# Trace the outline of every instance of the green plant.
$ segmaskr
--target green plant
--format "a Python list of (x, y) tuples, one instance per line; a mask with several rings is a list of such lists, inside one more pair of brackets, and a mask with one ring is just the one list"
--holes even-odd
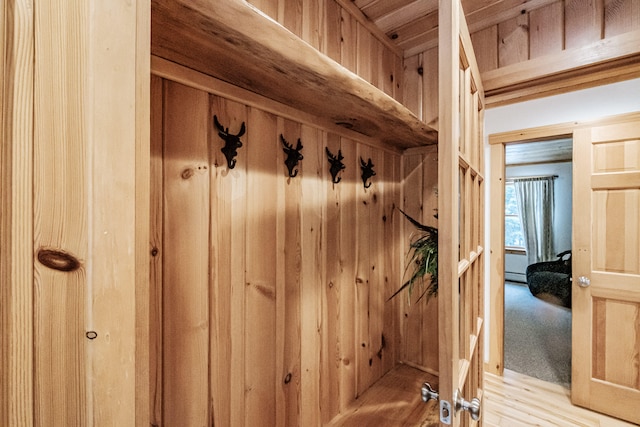
[[(438, 232), (437, 228), (421, 224), (403, 211), (399, 209), (402, 214), (416, 227), (418, 231), (412, 235), (405, 269), (403, 277), (407, 277), (407, 273), (410, 273), (410, 277), (402, 285), (389, 299), (393, 298), (406, 288), (408, 291), (409, 302), (414, 287), (417, 282), (422, 290), (418, 301), (426, 295), (427, 299), (438, 294)], [(425, 277), (430, 275), (430, 281), (425, 287)]]

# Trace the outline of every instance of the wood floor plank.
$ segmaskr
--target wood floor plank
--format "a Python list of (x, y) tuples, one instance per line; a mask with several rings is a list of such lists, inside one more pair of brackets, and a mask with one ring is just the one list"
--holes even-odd
[(426, 404), (422, 402), (420, 390), (423, 382), (428, 381), (437, 389), (437, 377), (406, 365), (399, 365), (383, 377), (365, 392), (342, 413), (333, 419), (327, 426), (332, 427), (340, 427), (384, 425), (386, 427), (415, 426), (438, 426), (438, 411), (436, 401), (431, 401)]
[(488, 427), (519, 426), (554, 426), (625, 427), (634, 425), (572, 405), (570, 397), (570, 391), (562, 386), (546, 382), (511, 371), (505, 370), (504, 376), (500, 377), (489, 373), (485, 373), (485, 392), (483, 406), (484, 425)]
[[(554, 427), (629, 427), (634, 425), (572, 405), (570, 399), (570, 391), (562, 386), (547, 382), (511, 371), (506, 370), (503, 377), (485, 373), (483, 401), (482, 406), (482, 425), (486, 427), (526, 427), (531, 426)], [(344, 411), (327, 424), (328, 427), (347, 427), (381, 425), (392, 427), (401, 426), (438, 426), (438, 403), (432, 400), (426, 404), (421, 401), (420, 390), (423, 382), (428, 381), (437, 390), (437, 378), (420, 370), (404, 365), (399, 365), (374, 384)]]

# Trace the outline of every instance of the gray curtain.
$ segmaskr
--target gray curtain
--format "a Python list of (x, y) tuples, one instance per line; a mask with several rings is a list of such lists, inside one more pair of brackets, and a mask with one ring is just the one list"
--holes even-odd
[(519, 178), (513, 178), (520, 218), (522, 223), (526, 250), (529, 264), (555, 259), (553, 228), (554, 182), (554, 177)]

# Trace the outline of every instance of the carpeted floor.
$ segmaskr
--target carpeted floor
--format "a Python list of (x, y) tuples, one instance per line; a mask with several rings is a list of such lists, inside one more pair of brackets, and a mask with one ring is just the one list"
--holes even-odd
[(505, 368), (546, 381), (558, 384), (570, 388), (571, 377), (571, 310), (566, 308), (543, 301), (533, 296), (526, 285), (506, 282), (505, 287)]

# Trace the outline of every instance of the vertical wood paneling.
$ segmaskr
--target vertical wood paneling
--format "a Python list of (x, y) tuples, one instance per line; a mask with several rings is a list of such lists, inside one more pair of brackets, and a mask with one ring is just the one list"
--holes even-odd
[(380, 71), (378, 76), (379, 88), (389, 96), (393, 97), (395, 93), (395, 80), (400, 77), (395, 75), (396, 71), (396, 60), (397, 56), (380, 42), (378, 41), (377, 43), (379, 54), (378, 62)]
[(438, 130), (439, 113), (438, 112), (438, 95), (439, 91), (438, 86), (439, 73), (438, 68), (438, 48), (433, 48), (423, 53), (423, 67), (424, 71), (423, 78), (423, 89), (424, 99), (422, 120), (429, 125)]
[[(133, 252), (148, 244), (148, 229), (136, 230), (136, 221), (146, 213), (144, 198), (136, 198), (149, 184), (148, 169), (148, 112), (148, 59), (149, 51), (148, 2), (125, 3), (113, 2), (90, 4), (78, 2), (79, 6), (67, 9), (77, 19), (86, 19), (82, 26), (87, 35), (85, 50), (70, 56), (68, 46), (61, 45), (62, 57), (88, 60), (86, 74), (81, 78), (89, 83), (84, 99), (86, 115), (87, 181), (91, 187), (88, 192), (90, 269), (87, 273), (88, 290), (87, 310), (90, 314), (86, 324), (87, 329), (97, 331), (98, 337), (87, 344), (91, 390), (87, 419), (95, 425), (128, 425), (135, 423), (137, 402), (140, 395), (136, 396), (136, 381), (145, 380), (146, 363), (142, 355), (136, 354), (136, 342), (146, 344), (143, 329), (135, 330), (146, 322), (143, 307), (148, 301), (145, 282), (137, 284), (136, 262), (141, 260)], [(105, 404), (113, 401), (114, 389), (118, 394), (117, 403)], [(147, 258), (140, 270), (146, 276)], [(136, 332), (143, 334), (137, 342)], [(136, 304), (137, 295), (144, 299)], [(148, 410), (147, 404), (141, 415)]]
[(0, 5), (0, 78), (0, 152), (0, 280), (0, 425), (33, 426), (34, 392), (33, 386), (34, 362), (34, 304), (33, 277), (34, 265), (33, 248), (33, 175), (34, 133), (33, 129), (34, 59), (34, 15), (31, 1), (6, 1)]
[[(536, 58), (561, 51), (563, 50), (564, 20), (564, 11), (562, 2), (557, 2), (541, 8), (532, 10), (529, 14), (530, 59)], [(485, 70), (479, 64), (481, 71)]]
[(150, 258), (149, 282), (150, 294), (149, 318), (150, 324), (149, 350), (150, 356), (149, 368), (150, 376), (150, 425), (162, 425), (162, 368), (163, 364), (162, 353), (163, 314), (162, 307), (163, 302), (162, 291), (163, 277), (162, 262), (164, 250), (163, 243), (163, 162), (163, 80), (156, 76), (152, 76), (150, 89), (151, 103), (150, 127), (151, 131), (150, 140), (150, 232)]
[(604, 38), (610, 37), (640, 28), (640, 3), (636, 0), (604, 0)]
[[(235, 169), (228, 169), (226, 160), (220, 149), (224, 144), (218, 134), (217, 130), (213, 130), (213, 115), (217, 116), (219, 121), (233, 133), (237, 133), (243, 122), (247, 123), (247, 109), (245, 105), (211, 95), (208, 122), (210, 128), (208, 144), (209, 148), (211, 215), (210, 246), (210, 283), (209, 287), (210, 307), (210, 357), (211, 393), (214, 425), (231, 425), (231, 394), (232, 384), (244, 378), (244, 375), (234, 375), (235, 371), (229, 368), (235, 364), (242, 363), (242, 358), (235, 356), (238, 345), (244, 346), (244, 342), (236, 343), (232, 334), (234, 309), (233, 302), (234, 295), (244, 288), (244, 281), (237, 283), (233, 281), (234, 260), (238, 257), (238, 250), (233, 251), (233, 244), (238, 241), (234, 236), (234, 222), (243, 221), (245, 217), (235, 218), (233, 214), (234, 199), (233, 188), (242, 175), (240, 171), (246, 164), (246, 153), (241, 146)], [(246, 143), (246, 134), (240, 139)], [(244, 259), (244, 250), (239, 258)]]
[[(38, 54), (35, 71), (34, 140), (34, 240), (36, 252), (46, 248), (70, 254), (82, 263), (76, 271), (64, 272), (51, 269), (36, 261), (34, 267), (35, 412), (37, 425), (86, 425), (88, 421), (86, 410), (88, 400), (86, 379), (87, 355), (85, 344), (85, 321), (92, 318), (86, 312), (87, 285), (88, 235), (89, 201), (90, 197), (87, 179), (87, 162), (91, 162), (89, 147), (85, 142), (87, 138), (87, 116), (84, 107), (86, 63), (77, 56), (65, 56), (62, 49), (83, 52), (86, 48), (87, 5), (77, 3), (54, 13), (49, 4), (39, 3), (35, 10), (35, 49)], [(64, 103), (52, 102), (64, 99)]]
[[(218, 147), (215, 151), (215, 164), (229, 189), (222, 193), (230, 195), (226, 202), (230, 204), (230, 237), (231, 241), (229, 255), (230, 261), (231, 297), (231, 385), (230, 389), (231, 411), (231, 425), (244, 426), (247, 394), (246, 383), (246, 363), (247, 354), (246, 335), (247, 331), (246, 316), (247, 270), (247, 261), (248, 233), (247, 227), (249, 199), (248, 192), (248, 163), (246, 150), (239, 155), (235, 166), (231, 171), (226, 168), (226, 162)], [(237, 134), (242, 122), (249, 124), (249, 114), (247, 110), (237, 111), (235, 106), (233, 117), (230, 124)], [(244, 135), (243, 144), (248, 144), (249, 133)]]
[(358, 34), (358, 28), (359, 26), (356, 20), (353, 16), (343, 9), (341, 9), (342, 24), (341, 27), (341, 64), (351, 72), (357, 73), (358, 59), (357, 61), (358, 50), (357, 46)]
[[(340, 323), (342, 319), (340, 311), (340, 305), (346, 288), (341, 281), (340, 271), (342, 250), (340, 229), (342, 208), (341, 197), (344, 185), (333, 185), (328, 168), (324, 167), (322, 178), (325, 187), (326, 201), (326, 214), (325, 218), (326, 226), (325, 235), (326, 247), (326, 277), (323, 289), (323, 305), (322, 356), (322, 382), (321, 386), (322, 396), (322, 421), (324, 425), (340, 412), (341, 392), (340, 382), (341, 360), (341, 349), (344, 344), (340, 336)], [(340, 136), (327, 132), (325, 146), (333, 153), (337, 153), (340, 148)]]
[(256, 108), (250, 108), (247, 135), (246, 153), (248, 174), (247, 181), (247, 205), (246, 230), (247, 234), (246, 261), (246, 305), (245, 309), (246, 321), (245, 337), (246, 341), (246, 368), (245, 385), (246, 389), (245, 418), (245, 425), (275, 424), (275, 399), (274, 395), (275, 373), (276, 299), (276, 236), (277, 216), (276, 157), (274, 148), (277, 138), (276, 117)]
[(400, 205), (401, 189), (400, 171), (401, 165), (401, 156), (388, 155), (384, 160), (384, 168), (377, 168), (376, 179), (384, 183), (384, 206), (383, 221), (384, 225), (382, 250), (383, 256), (384, 288), (382, 294), (382, 301), (384, 314), (382, 350), (383, 362), (383, 372), (392, 369), (400, 358), (401, 340), (401, 302), (398, 297), (388, 301), (387, 300), (401, 284), (401, 266), (400, 262), (401, 256), (392, 256), (392, 254), (402, 254), (403, 250), (400, 229), (401, 214), (398, 209)]
[(376, 87), (381, 90), (384, 90), (384, 83), (382, 80), (382, 57), (383, 47), (380, 41), (376, 37), (371, 36), (370, 54), (371, 70), (371, 77), (370, 82)]
[(404, 66), (404, 58), (394, 55), (394, 63), (393, 86), (394, 84), (393, 92), (393, 96), (397, 101), (402, 103), (403, 96), (404, 96), (402, 88), (403, 88)]
[(498, 51), (499, 55), (498, 62), (500, 67), (511, 65), (520, 62), (525, 61), (529, 59), (529, 30), (528, 15), (524, 14), (517, 17), (501, 23), (498, 26), (498, 32), (499, 44)]
[[(155, 342), (165, 350), (152, 361), (156, 371), (162, 366), (163, 387), (152, 392), (163, 397), (153, 408), (157, 424), (171, 424), (180, 412), (182, 419), (192, 419), (202, 412), (207, 418), (202, 424), (257, 425), (314, 425), (328, 422), (399, 361), (401, 320), (399, 298), (387, 304), (385, 299), (398, 284), (401, 265), (400, 219), (395, 208), (400, 205), (400, 157), (264, 111), (166, 81), (165, 99), (154, 100), (154, 154), (152, 158), (153, 207), (164, 207), (163, 225), (152, 228), (153, 246), (162, 256), (163, 271), (152, 259), (154, 283), (163, 280), (164, 305), (151, 311), (156, 319), (163, 310), (163, 319), (153, 325), (165, 331)], [(244, 120), (247, 128), (234, 170), (229, 170), (220, 149), (223, 143), (212, 123), (214, 113), (230, 133), (237, 133)], [(304, 156), (295, 178), (288, 178), (279, 134), (293, 145), (301, 138)], [(346, 167), (338, 184), (331, 184), (325, 149), (328, 145), (335, 154), (341, 148)], [(192, 323), (196, 315), (185, 307), (207, 307), (207, 317), (188, 335), (175, 329)], [(377, 174), (365, 190), (360, 175), (360, 156), (366, 161), (371, 157)], [(192, 361), (201, 332), (207, 337), (200, 360)], [(164, 119), (164, 153), (158, 148)], [(154, 99), (159, 97), (158, 80), (154, 79)], [(195, 189), (192, 184), (201, 174), (205, 178)], [(163, 170), (158, 170), (157, 156), (163, 156)], [(182, 388), (179, 397), (166, 387)], [(155, 285), (154, 301), (161, 299)], [(203, 383), (208, 388), (197, 395)]]
[[(375, 237), (371, 235), (370, 225), (373, 208), (372, 192), (364, 191), (362, 187), (358, 184), (356, 212), (356, 335), (357, 343), (357, 368), (358, 372), (357, 383), (357, 392), (360, 396), (371, 384), (373, 380), (373, 371), (372, 367), (374, 354), (373, 346), (371, 314), (370, 307), (375, 294), (372, 290), (373, 283), (372, 260), (372, 246), (375, 242)], [(371, 148), (358, 144), (357, 157), (366, 158), (370, 157)], [(355, 159), (349, 162), (352, 167)]]
[[(134, 201), (135, 212), (135, 302), (135, 424), (140, 425), (151, 420), (151, 394), (150, 385), (152, 381), (150, 368), (151, 348), (150, 314), (152, 301), (151, 294), (149, 251), (151, 215), (150, 210), (151, 185), (150, 100), (151, 75), (150, 66), (150, 34), (151, 30), (150, 19), (151, 9), (150, 0), (135, 1), (136, 18), (135, 25), (136, 36), (135, 73), (135, 191)], [(121, 154), (129, 158), (129, 153)], [(130, 58), (125, 59), (130, 63)]]
[(356, 46), (357, 74), (366, 81), (373, 84), (373, 80), (374, 57), (372, 57), (372, 52), (374, 44), (374, 39), (365, 27), (357, 22), (356, 27), (357, 41)]
[(477, 54), (478, 65), (480, 72), (490, 71), (498, 68), (498, 25), (492, 25), (490, 27), (477, 31), (471, 35), (474, 50)]
[(565, 48), (569, 49), (583, 46), (601, 39), (603, 32), (603, 0), (565, 0)]
[[(296, 177), (289, 178), (287, 169), (284, 164), (284, 152), (278, 147), (279, 158), (278, 163), (278, 258), (278, 276), (276, 294), (277, 325), (276, 336), (277, 349), (276, 372), (276, 424), (293, 427), (300, 424), (301, 402), (301, 369), (300, 352), (301, 346), (300, 313), (300, 289), (302, 269), (301, 232), (301, 198), (302, 194), (301, 177), (304, 172), (304, 160), (297, 166), (298, 172)], [(305, 154), (307, 142), (302, 140), (301, 124), (289, 120), (278, 119), (278, 135), (282, 134), (289, 144), (295, 145), (300, 137)]]
[(324, 29), (324, 16), (321, 5), (326, 0), (304, 0), (302, 6), (302, 39), (321, 52), (323, 51)]
[[(422, 214), (421, 223), (438, 228), (438, 221), (436, 217), (438, 213), (438, 151), (437, 146), (430, 146), (423, 155), (422, 172)], [(423, 311), (421, 316), (422, 328), (422, 356), (421, 365), (430, 372), (438, 372), (438, 362), (439, 358), (438, 349), (438, 326), (439, 322), (438, 315), (438, 303), (437, 298), (432, 297), (427, 300), (423, 300), (418, 303), (423, 306)]]
[(337, 4), (335, 0), (326, 0), (325, 3), (326, 27), (325, 40), (326, 38), (325, 49), (326, 55), (335, 61), (339, 63), (341, 62), (341, 11), (341, 7)]
[[(418, 291), (413, 290), (411, 301), (408, 300), (408, 292), (404, 291), (394, 298), (400, 298), (404, 313), (403, 332), (403, 345), (402, 358), (406, 361), (418, 365), (422, 364), (422, 350), (423, 346), (422, 335), (422, 321), (424, 304), (416, 304)], [(423, 172), (422, 165), (423, 159), (421, 154), (404, 155), (403, 160), (403, 193), (402, 210), (415, 219), (422, 218), (422, 203), (421, 196), (416, 196), (422, 194)], [(406, 281), (411, 273), (406, 267), (407, 256), (412, 235), (415, 231), (412, 225), (402, 215), (401, 220), (401, 228), (403, 237), (402, 252), (402, 269), (401, 284)]]
[(423, 93), (422, 85), (423, 79), (419, 71), (420, 67), (422, 67), (422, 54), (405, 58), (404, 62), (403, 97), (402, 103), (418, 117), (422, 117)]
[[(370, 157), (375, 167), (381, 176), (375, 176), (370, 179), (371, 186), (367, 189), (362, 188), (364, 192), (370, 194), (369, 202), (371, 206), (369, 224), (369, 233), (371, 237), (370, 254), (370, 298), (368, 311), (370, 326), (370, 360), (371, 374), (374, 382), (383, 375), (383, 345), (382, 340), (384, 321), (384, 274), (383, 270), (384, 262), (383, 252), (385, 251), (384, 232), (385, 185), (383, 173), (385, 164), (383, 155), (379, 149), (372, 149), (369, 157), (361, 156), (366, 163)], [(357, 160), (359, 168), (360, 156)]]
[[(347, 168), (341, 173), (340, 192), (340, 282), (339, 316), (341, 320), (339, 333), (340, 353), (340, 410), (344, 410), (357, 396), (356, 382), (357, 376), (357, 368), (356, 354), (359, 344), (356, 337), (356, 246), (356, 195), (358, 180), (356, 168)], [(355, 141), (341, 137), (341, 150), (345, 159), (354, 159), (357, 154)]]
[(302, 226), (301, 240), (302, 262), (302, 270), (300, 287), (301, 297), (300, 306), (301, 310), (300, 325), (303, 337), (301, 348), (301, 390), (304, 402), (300, 416), (300, 425), (315, 425), (321, 418), (320, 397), (321, 336), (322, 291), (325, 280), (323, 238), (324, 201), (322, 177), (322, 168), (327, 165), (324, 151), (322, 134), (319, 130), (303, 124), (301, 132), (302, 138), (305, 142), (305, 171), (301, 182), (303, 198), (301, 202)]
[(209, 306), (208, 301), (209, 279), (209, 199), (210, 189), (208, 148), (209, 102), (206, 93), (175, 83), (168, 82), (165, 87), (164, 114), (165, 131), (164, 140), (164, 203), (163, 318), (163, 363), (164, 424), (169, 425), (206, 425), (209, 421), (209, 353)]
[[(146, 254), (148, 242), (146, 227), (136, 228), (148, 222), (148, 144), (149, 112), (148, 27), (143, 19), (145, 4), (102, 3), (91, 8), (86, 2), (68, 1), (62, 8), (39, 2), (9, 1), (0, 6), (2, 98), (2, 193), (1, 260), (2, 292), (2, 365), (0, 419), (2, 425), (130, 425), (148, 413), (146, 320), (148, 268)], [(111, 25), (115, 25), (121, 30), (113, 33)]]

